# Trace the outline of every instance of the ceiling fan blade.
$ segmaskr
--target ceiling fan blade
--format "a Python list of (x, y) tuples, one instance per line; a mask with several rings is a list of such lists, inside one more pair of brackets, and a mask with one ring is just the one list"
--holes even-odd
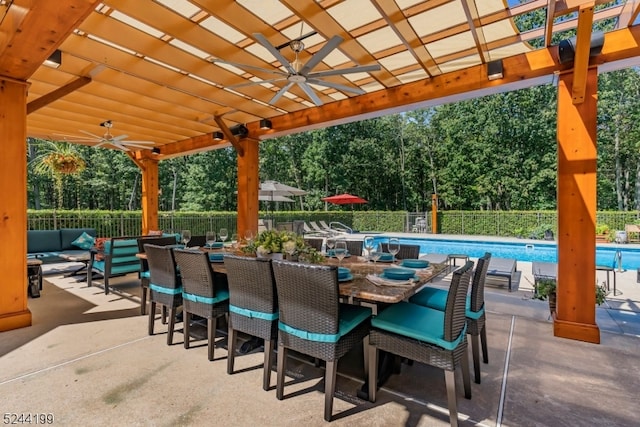
[(335, 35), (315, 54), (309, 59), (300, 71), (300, 75), (306, 75), (317, 65), (333, 50), (344, 40), (341, 36)]
[(337, 90), (349, 92), (361, 95), (367, 93), (361, 89), (356, 87), (352, 87), (336, 83), (326, 81), (317, 79), (313, 79), (309, 78), (311, 79), (307, 79), (307, 83), (314, 84), (321, 86), (337, 89)]
[(256, 70), (267, 73), (281, 75), (286, 77), (286, 74), (279, 70), (269, 69), (261, 67), (229, 61), (217, 59), (210, 60), (213, 63), (219, 63), (231, 65), (241, 69), (251, 69)]
[(288, 82), (284, 87), (279, 90), (276, 94), (268, 103), (272, 105), (280, 99), (284, 94), (287, 91), (294, 85), (294, 82)]
[(78, 130), (81, 132), (94, 138), (99, 141), (103, 139), (103, 137), (99, 136), (83, 130)]
[(306, 75), (310, 78), (324, 77), (328, 76), (349, 74), (363, 72), (379, 71), (382, 68), (377, 64), (372, 65), (358, 66), (344, 69), (338, 69), (322, 71), (317, 72)]
[(286, 80), (286, 76), (282, 75), (284, 76), (282, 77), (271, 79), (257, 81), (253, 81), (227, 86), (229, 88), (235, 88), (249, 86), (255, 85), (259, 85), (265, 83), (269, 83)]
[(299, 82), (298, 84), (302, 89), (309, 97), (317, 107), (323, 105), (323, 103), (313, 90), (306, 82)]
[(258, 33), (254, 33), (253, 37), (275, 57), (281, 64), (283, 66), (287, 69), (289, 73), (293, 74), (297, 74), (296, 71), (288, 60), (272, 45), (269, 42), (262, 34)]
[(296, 38), (290, 41), (274, 47), (276, 48), (274, 49), (280, 50), (290, 45), (292, 41), (301, 41), (307, 38), (317, 34), (317, 31), (312, 31), (308, 33), (307, 33)]
[(86, 140), (88, 139), (84, 136), (74, 135), (67, 134), (53, 133), (50, 136), (63, 138), (63, 140), (67, 140), (71, 139), (75, 141), (82, 140)]
[(113, 137), (108, 141), (115, 142), (113, 141), (117, 142), (121, 141), (127, 138), (129, 136), (125, 134), (115, 137)]

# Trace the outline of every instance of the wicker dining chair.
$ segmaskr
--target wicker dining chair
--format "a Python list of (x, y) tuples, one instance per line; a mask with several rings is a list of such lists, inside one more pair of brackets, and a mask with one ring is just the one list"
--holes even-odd
[[(141, 290), (141, 315), (146, 315), (148, 291), (150, 280), (150, 274), (148, 264), (148, 260), (141, 258), (140, 261), (140, 267), (139, 275)], [(144, 244), (151, 244), (159, 246), (167, 246), (176, 244), (176, 238), (173, 236), (170, 237), (152, 236), (137, 239), (139, 253), (145, 253)]]
[(274, 260), (273, 265), (279, 304), (279, 324), (277, 366), (277, 385), (276, 396), (281, 401), (284, 396), (285, 362), (286, 352), (289, 349), (326, 361), (324, 420), (331, 421), (337, 364), (339, 359), (358, 344), (364, 344), (370, 327), (371, 308), (339, 303), (338, 275), (336, 266), (315, 265)]
[(348, 253), (354, 256), (362, 256), (363, 248), (363, 243), (362, 241), (352, 240), (345, 240), (347, 248)]
[(190, 321), (193, 314), (207, 319), (208, 355), (210, 361), (214, 361), (214, 349), (218, 318), (227, 315), (229, 310), (229, 293), (226, 283), (221, 283), (217, 280), (211, 267), (210, 261), (207, 253), (197, 250), (174, 249), (175, 259), (181, 275), (183, 288), (182, 294), (183, 308), (184, 348), (188, 349), (190, 345)]
[(323, 238), (308, 238), (304, 237), (304, 243), (309, 246), (317, 250), (318, 252), (322, 251), (322, 248), (324, 240)]
[(471, 399), (471, 391), (466, 333), (465, 303), (473, 262), (469, 261), (461, 268), (454, 272), (449, 293), (447, 297), (446, 310), (442, 311), (407, 302), (401, 302), (384, 309), (373, 319), (369, 339), (369, 398), (374, 403), (377, 386), (377, 377), (378, 351), (382, 350), (445, 370), (444, 371), (451, 425), (456, 427), (458, 422), (455, 377), (456, 368), (461, 367), (463, 378), (465, 397)]
[[(395, 258), (399, 260), (406, 259), (419, 259), (420, 246), (416, 245), (400, 244), (399, 251), (396, 255)], [(383, 253), (384, 252), (389, 252), (388, 243), (381, 243)]]
[[(481, 380), (479, 356), (479, 336), (482, 346), (483, 362), (488, 364), (488, 354), (486, 328), (486, 319), (484, 303), (484, 287), (488, 269), (491, 258), (491, 254), (487, 252), (484, 256), (478, 259), (472, 281), (470, 294), (467, 298), (466, 303), (466, 308), (467, 332), (471, 337), (471, 344), (474, 368), (475, 383), (481, 384)], [(432, 287), (425, 287), (409, 299), (410, 302), (443, 311), (445, 310), (448, 291), (446, 290)]]
[(150, 281), (149, 288), (150, 292), (149, 299), (150, 305), (148, 331), (149, 335), (153, 335), (155, 322), (156, 304), (160, 304), (163, 308), (163, 312), (168, 307), (169, 313), (167, 344), (172, 346), (177, 313), (177, 309), (183, 304), (182, 295), (182, 283), (177, 271), (172, 248), (167, 246), (161, 246), (150, 244), (145, 244), (144, 247), (147, 257), (150, 275)]
[(233, 374), (238, 331), (264, 339), (264, 355), (263, 390), (269, 390), (270, 386), (271, 368), (277, 335), (278, 315), (278, 302), (273, 271), (270, 259), (228, 255), (224, 259), (230, 295), (229, 305), (228, 345), (227, 374)]

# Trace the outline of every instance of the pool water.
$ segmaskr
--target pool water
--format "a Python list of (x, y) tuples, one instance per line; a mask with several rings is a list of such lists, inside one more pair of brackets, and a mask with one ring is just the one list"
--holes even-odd
[[(407, 238), (400, 238), (401, 244), (420, 245), (420, 254), (434, 253), (445, 254), (464, 254), (474, 258), (479, 258), (489, 251), (493, 257), (502, 258), (511, 258), (520, 261), (526, 261), (557, 262), (557, 246), (555, 242), (509, 242), (475, 241), (447, 239)], [(616, 252), (620, 251), (622, 258), (622, 269), (635, 269), (640, 267), (640, 248), (612, 244), (608, 246), (596, 246), (596, 265), (618, 268)], [(376, 237), (376, 241), (386, 242), (389, 238), (383, 237)]]

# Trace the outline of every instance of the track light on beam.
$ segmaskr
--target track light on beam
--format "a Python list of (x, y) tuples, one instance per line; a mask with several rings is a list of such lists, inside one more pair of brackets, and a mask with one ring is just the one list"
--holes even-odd
[(503, 65), (502, 60), (494, 60), (496, 61), (491, 61), (487, 63), (487, 77), (490, 81), (504, 78), (503, 77)]
[(60, 50), (56, 49), (44, 62), (43, 64), (53, 68), (57, 68), (60, 67), (62, 60), (62, 53)]
[(153, 154), (160, 154), (161, 152), (160, 148), (156, 147), (153, 147), (155, 148), (151, 148), (153, 149), (151, 150)]
[(218, 141), (222, 140), (224, 139), (224, 135), (223, 133), (219, 131), (216, 131), (212, 133), (213, 140)]
[(268, 130), (272, 129), (272, 124), (271, 120), (267, 119), (261, 119), (260, 122), (260, 129), (264, 130)]
[(245, 125), (241, 124), (237, 124), (237, 125), (230, 127), (229, 129), (233, 135), (238, 137), (239, 138), (243, 138), (247, 136), (249, 132), (248, 133), (248, 129)]

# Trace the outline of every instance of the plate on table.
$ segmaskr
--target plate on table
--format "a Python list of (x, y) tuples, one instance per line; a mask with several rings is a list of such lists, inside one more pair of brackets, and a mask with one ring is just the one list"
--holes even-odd
[(339, 279), (347, 276), (350, 275), (350, 269), (345, 267), (338, 267), (338, 277)]
[(413, 279), (415, 275), (415, 270), (406, 268), (398, 267), (392, 268), (387, 268), (383, 270), (383, 276), (386, 278), (396, 280), (406, 280)]
[(344, 282), (353, 280), (353, 275), (350, 273), (346, 275), (338, 278), (339, 283), (340, 282)]
[(380, 274), (379, 277), (385, 280), (387, 280), (391, 282), (406, 283), (407, 283), (408, 280), (417, 281), (419, 280), (419, 278), (414, 271), (414, 276), (412, 276), (406, 279), (399, 279), (396, 277), (389, 277), (387, 274), (383, 273)]
[[(335, 258), (335, 250), (333, 249), (328, 249), (326, 253), (328, 257), (331, 257)], [(347, 252), (344, 258), (349, 258), (351, 256), (349, 252)]]
[(210, 263), (211, 262), (221, 263), (224, 262), (224, 254), (222, 253), (210, 253), (209, 256)]
[(382, 252), (380, 257), (377, 262), (389, 263), (393, 262), (394, 258), (392, 254), (384, 252)]
[(421, 269), (429, 267), (429, 261), (425, 260), (417, 259), (405, 259), (399, 264), (403, 267), (415, 269)]

